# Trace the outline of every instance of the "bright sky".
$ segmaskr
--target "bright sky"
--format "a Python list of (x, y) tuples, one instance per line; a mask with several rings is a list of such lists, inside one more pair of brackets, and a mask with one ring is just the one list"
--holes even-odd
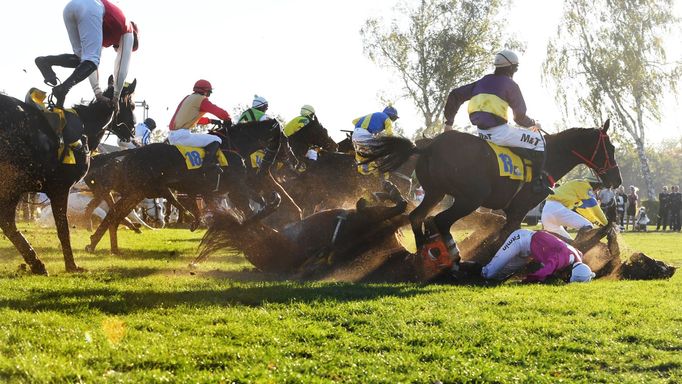
[[(348, 0), (341, 2), (310, 0), (268, 0), (254, 1), (196, 0), (191, 2), (165, 1), (113, 0), (130, 19), (136, 21), (140, 29), (140, 48), (133, 56), (127, 80), (138, 79), (136, 100), (150, 103), (150, 115), (160, 127), (166, 127), (179, 101), (190, 92), (194, 82), (202, 77), (211, 81), (215, 91), (210, 100), (235, 115), (239, 107), (251, 103), (254, 94), (264, 96), (270, 103), (269, 113), (289, 119), (297, 115), (302, 104), (313, 104), (321, 121), (337, 140), (345, 136), (340, 130), (352, 128), (351, 119), (383, 109), (378, 97), (399, 94), (400, 83), (395, 75), (374, 65), (363, 53), (359, 30), (367, 18), (382, 16), (389, 18), (396, 0)], [(32, 85), (47, 89), (33, 61), (36, 56), (72, 52), (62, 18), (62, 11), (67, 0), (35, 0), (17, 2), (0, 14), (3, 58), (0, 62), (0, 90), (20, 99)], [(521, 57), (522, 64), (515, 78), (524, 93), (530, 116), (539, 119), (546, 128), (551, 128), (560, 118), (550, 90), (542, 88), (540, 76), (547, 40), (555, 34), (561, 12), (561, 1), (516, 0), (509, 18), (509, 28), (527, 43), (527, 50)], [(402, 99), (395, 102), (401, 117), (397, 124), (410, 134), (423, 124), (410, 100)], [(671, 117), (676, 108), (671, 103), (664, 124), (667, 128), (651, 132), (651, 140), (682, 135), (680, 124)], [(89, 100), (93, 95), (88, 81), (84, 81), (70, 92), (66, 104), (78, 103), (82, 97)], [(103, 49), (100, 71), (102, 84), (113, 70), (114, 49)], [(462, 109), (458, 115), (458, 123), (467, 124), (466, 113)], [(57, 75), (65, 80), (70, 70), (57, 68)], [(569, 125), (580, 126), (583, 122), (575, 121)]]

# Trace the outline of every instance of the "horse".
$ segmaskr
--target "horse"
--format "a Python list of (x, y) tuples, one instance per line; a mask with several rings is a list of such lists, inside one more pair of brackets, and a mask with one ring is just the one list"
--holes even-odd
[(288, 141), (294, 155), (299, 159), (305, 158), (308, 151), (311, 147), (319, 147), (321, 150), (329, 152), (336, 152), (338, 149), (338, 145), (328, 134), (327, 129), (322, 126), (317, 118), (313, 118), (308, 124), (288, 137)]
[(218, 213), (201, 242), (199, 255), (193, 264), (203, 261), (211, 254), (226, 247), (235, 247), (243, 251), (247, 259), (259, 270), (266, 272), (291, 274), (296, 273), (305, 273), (307, 278), (356, 259), (358, 255), (372, 249), (387, 239), (393, 239), (396, 230), (408, 222), (404, 214), (407, 204), (395, 187), (387, 191), (393, 205), (369, 205), (362, 197), (356, 204), (355, 209), (335, 209), (320, 211), (301, 220), (274, 229), (261, 221), (273, 210), (262, 210), (258, 215), (244, 221), (227, 212)]
[[(15, 212), (18, 201), (25, 192), (44, 192), (50, 199), (67, 272), (83, 271), (74, 260), (70, 240), (68, 220), (66, 214), (70, 189), (87, 171), (90, 157), (88, 147), (96, 148), (103, 136), (106, 128), (123, 139), (130, 139), (135, 124), (133, 93), (136, 86), (136, 80), (124, 88), (118, 103), (118, 113), (114, 113), (114, 108), (110, 103), (95, 101), (87, 105), (76, 105), (74, 109), (83, 125), (84, 141), (84, 150), (74, 151), (74, 164), (64, 164), (58, 153), (60, 146), (60, 138), (51, 127), (42, 111), (37, 107), (8, 96), (0, 94), (0, 174), (4, 178), (0, 191), (0, 226), (7, 237), (21, 254), (32, 273), (46, 275), (47, 271), (44, 264), (37, 256), (36, 252), (16, 227)], [(104, 95), (109, 97), (113, 96), (113, 87), (109, 87)]]
[[(376, 161), (380, 171), (389, 171), (397, 168), (413, 155), (417, 154), (416, 175), (424, 190), (424, 200), (408, 215), (415, 238), (417, 249), (421, 249), (427, 240), (422, 228), (426, 216), (447, 194), (454, 199), (453, 205), (434, 216), (436, 228), (446, 243), (455, 243), (449, 230), (453, 223), (480, 207), (503, 210), (506, 215), (506, 222), (499, 235), (499, 239), (505, 239), (513, 230), (517, 229), (526, 213), (548, 195), (533, 193), (530, 184), (500, 176), (496, 154), (484, 140), (471, 134), (455, 131), (449, 131), (436, 136), (427, 146), (419, 147), (407, 139), (395, 137), (378, 138), (362, 155), (369, 161)], [(614, 157), (614, 147), (608, 137), (609, 119), (599, 128), (572, 128), (558, 133), (545, 136), (546, 144), (546, 158), (545, 169), (551, 180), (559, 179), (579, 164), (584, 164), (596, 172), (606, 187), (616, 187), (622, 183), (620, 171)], [(493, 246), (500, 242), (491, 238), (487, 244)]]
[[(161, 143), (155, 143), (126, 151), (116, 160), (116, 155), (109, 156), (109, 161), (119, 161), (111, 168), (116, 171), (109, 173), (110, 179), (99, 181), (120, 194), (120, 198), (115, 204), (90, 238), (90, 242), (85, 250), (92, 253), (104, 234), (109, 228), (111, 249), (111, 253), (118, 253), (117, 228), (121, 220), (145, 198), (155, 198), (162, 197), (186, 213), (193, 221), (190, 230), (198, 228), (200, 218), (194, 205), (192, 213), (178, 201), (173, 191), (177, 191), (191, 196), (202, 196), (211, 204), (218, 195), (228, 193), (234, 204), (243, 212), (250, 212), (249, 201), (254, 194), (251, 188), (246, 185), (246, 169), (242, 157), (234, 150), (223, 150), (229, 165), (214, 169), (187, 169), (185, 156), (175, 146)], [(266, 148), (266, 159), (261, 166), (261, 170), (267, 174), (277, 155), (283, 135), (279, 124), (274, 120), (246, 123), (228, 129), (229, 134), (223, 136), (224, 146), (231, 149), (236, 144), (244, 144), (245, 148), (258, 143)]]

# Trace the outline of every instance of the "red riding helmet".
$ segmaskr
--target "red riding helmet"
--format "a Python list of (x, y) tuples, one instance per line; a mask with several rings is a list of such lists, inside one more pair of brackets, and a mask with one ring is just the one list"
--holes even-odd
[(212, 92), (212, 85), (206, 80), (203, 79), (199, 80), (194, 84), (193, 91), (198, 93), (205, 94), (209, 92)]

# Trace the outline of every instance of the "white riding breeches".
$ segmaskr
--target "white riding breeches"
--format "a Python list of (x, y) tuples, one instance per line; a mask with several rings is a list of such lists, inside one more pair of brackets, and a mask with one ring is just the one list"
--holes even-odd
[(187, 129), (179, 129), (175, 130), (171, 130), (168, 137), (169, 143), (172, 145), (181, 145), (197, 147), (204, 147), (208, 145), (213, 142), (217, 142), (222, 143), (222, 140), (218, 137), (214, 135), (198, 133), (192, 133)]
[(572, 238), (564, 227), (579, 229), (587, 226), (592, 227), (594, 226), (585, 218), (579, 214), (569, 209), (557, 201), (547, 200), (542, 211), (541, 220), (544, 229), (562, 236), (569, 239)]
[(513, 128), (506, 124), (505, 124), (488, 129), (478, 129), (478, 133), (479, 137), (485, 140), (490, 141), (498, 145), (502, 146), (526, 148), (537, 151), (544, 151), (545, 144), (541, 133), (523, 128)]
[(483, 278), (488, 279), (503, 280), (520, 271), (529, 262), (531, 238), (534, 232), (526, 229), (520, 229), (513, 232), (506, 240), (503, 246), (497, 252), (490, 262), (482, 269), (481, 274)]
[(74, 53), (83, 61), (87, 60), (92, 62), (99, 66), (103, 40), (102, 26), (104, 14), (104, 6), (100, 0), (71, 0), (65, 7), (63, 11), (63, 18)]

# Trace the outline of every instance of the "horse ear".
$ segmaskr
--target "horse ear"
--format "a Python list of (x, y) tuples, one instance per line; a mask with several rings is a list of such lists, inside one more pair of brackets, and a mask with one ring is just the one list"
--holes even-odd
[(610, 119), (607, 119), (604, 123), (602, 127), (603, 132), (605, 133), (607, 132), (609, 127), (610, 127)]
[(136, 86), (136, 79), (134, 79), (132, 83), (131, 83), (126, 87), (127, 89), (127, 93), (130, 94), (134, 93)]
[(110, 75), (108, 78), (107, 85), (108, 83), (108, 87), (113, 87), (114, 85), (114, 80), (113, 75)]

